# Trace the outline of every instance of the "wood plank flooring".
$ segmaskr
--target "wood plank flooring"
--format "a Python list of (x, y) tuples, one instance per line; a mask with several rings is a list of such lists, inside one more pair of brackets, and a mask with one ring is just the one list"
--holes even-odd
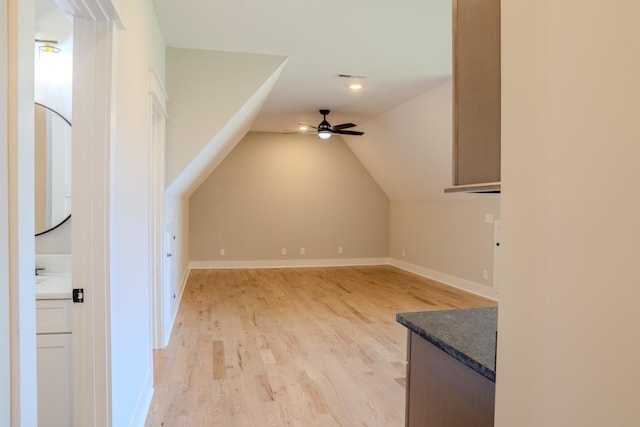
[(359, 267), (222, 270), (194, 270), (190, 274), (171, 339), (166, 349), (154, 352), (155, 391), (146, 426), (186, 427), (191, 426), (323, 426), (404, 426), (405, 402), (406, 329), (395, 321), (395, 314), (399, 312), (494, 306), (495, 302), (411, 274), (389, 266)]

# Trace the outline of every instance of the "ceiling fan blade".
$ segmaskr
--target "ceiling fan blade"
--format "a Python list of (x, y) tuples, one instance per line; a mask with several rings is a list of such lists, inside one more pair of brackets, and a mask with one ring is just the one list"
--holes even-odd
[(309, 128), (316, 129), (317, 129), (317, 126), (312, 125), (307, 123), (300, 122), (296, 123), (300, 126), (305, 126)]
[(335, 130), (332, 132), (337, 134), (356, 135), (363, 135), (364, 133), (365, 132), (358, 131), (340, 130)]
[(334, 130), (339, 130), (355, 127), (356, 125), (352, 123), (345, 123), (337, 125), (336, 125), (332, 127)]

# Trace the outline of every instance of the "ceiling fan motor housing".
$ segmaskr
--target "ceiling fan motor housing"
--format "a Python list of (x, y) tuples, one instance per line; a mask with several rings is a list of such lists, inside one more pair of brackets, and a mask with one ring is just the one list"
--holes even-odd
[(326, 120), (326, 116), (331, 111), (327, 109), (322, 109), (318, 111), (323, 115), (323, 119), (321, 123), (317, 127), (318, 134), (321, 139), (328, 139), (332, 133), (340, 134), (355, 135), (363, 135), (363, 132), (357, 131), (346, 130), (344, 129), (355, 127), (356, 125), (352, 123), (344, 123), (339, 125), (333, 126)]
[(319, 132), (322, 131), (331, 131), (331, 126), (327, 120), (326, 121), (326, 116), (331, 111), (326, 109), (322, 109), (318, 111), (323, 115), (323, 119), (321, 123), (319, 124), (317, 128)]

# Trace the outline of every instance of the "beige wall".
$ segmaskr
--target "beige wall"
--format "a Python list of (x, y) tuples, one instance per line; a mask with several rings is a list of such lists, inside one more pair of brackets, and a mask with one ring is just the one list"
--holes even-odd
[(497, 297), (493, 284), (494, 223), (489, 221), (499, 218), (500, 200), (495, 196), (482, 196), (484, 199), (453, 200), (392, 201), (390, 212), (390, 234), (391, 238), (390, 255), (396, 262), (411, 264), (407, 268), (443, 281), (492, 298)]
[(450, 77), (440, 85), (366, 123), (359, 124), (358, 129), (364, 131), (365, 135), (361, 137), (345, 137), (350, 148), (370, 172), (391, 200), (409, 200), (452, 199), (451, 195), (445, 196), (443, 189), (452, 185), (452, 84)]
[(492, 298), (497, 298), (496, 290), (493, 286), (493, 224), (485, 221), (486, 213), (499, 218), (500, 201), (498, 195), (444, 194), (444, 188), (452, 185), (452, 85), (449, 77), (440, 85), (360, 126), (366, 132), (362, 138), (347, 138), (349, 146), (385, 192), (391, 200), (390, 217), (390, 255), (394, 265), (437, 280)]
[(640, 326), (638, 261), (640, 254), (640, 193), (635, 186), (640, 180), (640, 133), (638, 100), (640, 96), (640, 28), (637, 24), (640, 8), (639, 1), (551, 0), (522, 0), (502, 2), (503, 84), (502, 156), (503, 165), (501, 281), (497, 371), (496, 427), (561, 426), (640, 426), (639, 398), (640, 370)]
[[(322, 143), (314, 135), (249, 133), (191, 197), (190, 214), (190, 259), (194, 261), (319, 259), (388, 257), (389, 202), (386, 196), (354, 155), (338, 136)], [(338, 255), (338, 246), (344, 247), (344, 254)], [(287, 248), (287, 256), (281, 256), (281, 248)], [(227, 252), (223, 258), (219, 253), (221, 247)], [(300, 248), (305, 248), (307, 254), (299, 255)]]

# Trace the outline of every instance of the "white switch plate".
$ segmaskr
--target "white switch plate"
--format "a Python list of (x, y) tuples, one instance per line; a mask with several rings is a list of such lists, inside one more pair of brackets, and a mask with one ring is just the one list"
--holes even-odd
[(494, 221), (494, 215), (492, 214), (485, 214), (485, 222), (488, 223), (493, 223)]
[(343, 248), (344, 247), (340, 246), (338, 248), (338, 254), (343, 254)]
[(287, 250), (286, 248), (282, 248), (281, 251), (281, 255), (287, 255)]
[(307, 252), (306, 251), (305, 248), (300, 248), (300, 254), (303, 255)]
[(220, 248), (219, 252), (220, 256), (225, 256), (225, 250), (224, 248)]

